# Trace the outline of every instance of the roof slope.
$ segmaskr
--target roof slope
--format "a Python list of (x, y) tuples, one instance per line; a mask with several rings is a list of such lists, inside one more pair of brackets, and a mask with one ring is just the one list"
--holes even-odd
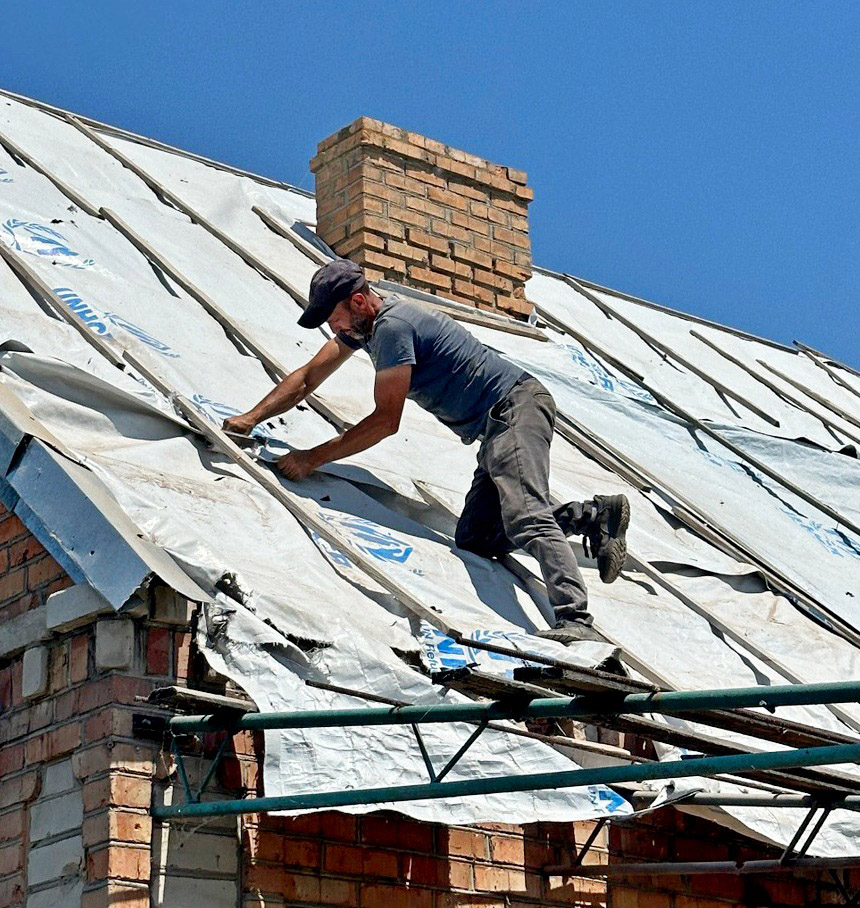
[[(301, 484), (282, 482), (291, 510), (207, 444), (159, 389), (163, 385), (190, 401), (213, 425), (259, 400), (277, 375), (303, 364), (324, 338), (296, 327), (300, 303), (320, 253), (271, 229), (257, 211), (288, 229), (295, 220), (313, 223), (314, 201), (298, 191), (106, 129), (87, 130), (60, 112), (0, 95), (0, 340), (20, 347), (0, 354), (0, 423), (4, 496), (78, 573), (118, 608), (152, 574), (206, 603), (199, 641), (214, 666), (240, 683), (264, 710), (363, 702), (304, 684), (312, 679), (410, 702), (439, 702), (460, 696), (429, 681), (427, 667), (480, 663), (487, 671), (509, 672), (516, 663), (450, 642), (446, 629), (593, 666), (612, 652), (612, 645), (582, 644), (563, 649), (528, 634), (546, 623), (543, 592), (502, 567), (453, 548), (450, 529), (473, 473), (475, 452), (410, 403), (400, 435)], [(860, 467), (841, 450), (860, 440), (860, 379), (846, 368), (545, 271), (528, 284), (545, 327), (527, 332), (498, 318), (471, 325), (477, 336), (537, 375), (554, 393), (561, 413), (553, 453), (553, 492), (560, 500), (624, 491), (633, 501), (630, 571), (604, 587), (577, 545), (598, 625), (636, 675), (668, 688), (710, 688), (859, 677)], [(269, 794), (422, 780), (422, 759), (408, 730), (268, 732), (265, 785)], [(373, 367), (357, 354), (321, 389), (314, 407), (301, 407), (261, 427), (262, 457), (274, 458), (288, 444), (310, 447), (370, 411)], [(425, 819), (577, 819), (630, 809), (607, 788), (401, 804), (397, 809)], [(479, 740), (451, 777), (570, 768), (570, 754), (496, 730)], [(99, 538), (62, 517), (70, 511), (39, 496), (36, 475), (58, 484), (61, 474), (106, 517)], [(785, 842), (800, 820), (794, 812), (731, 808), (732, 818), (754, 834)], [(785, 709), (785, 717), (841, 733), (860, 730), (860, 707)], [(853, 819), (836, 812), (812, 849), (821, 854), (852, 853)], [(427, 746), (438, 759), (456, 749), (468, 731), (433, 727)], [(111, 584), (99, 566), (107, 549), (127, 567), (124, 584)], [(775, 746), (721, 731), (720, 739), (752, 750)], [(344, 766), (344, 753), (365, 756)]]

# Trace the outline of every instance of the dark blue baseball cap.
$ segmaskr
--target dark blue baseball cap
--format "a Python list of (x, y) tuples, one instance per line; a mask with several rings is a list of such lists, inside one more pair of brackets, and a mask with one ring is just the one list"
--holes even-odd
[(347, 259), (336, 259), (320, 267), (310, 281), (309, 304), (297, 323), (304, 328), (318, 328), (327, 320), (336, 306), (365, 284), (366, 278), (360, 266)]

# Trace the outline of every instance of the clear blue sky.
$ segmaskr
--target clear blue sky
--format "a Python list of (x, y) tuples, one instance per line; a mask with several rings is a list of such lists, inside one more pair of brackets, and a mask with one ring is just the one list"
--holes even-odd
[(565, 271), (784, 342), (797, 338), (860, 368), (860, 226), (860, 2), (713, 0), (601, 2), (263, 2), (43, 2), (4, 4), (0, 13), (0, 84), (7, 88), (312, 190), (308, 162), (318, 141), (360, 115), (373, 116), (528, 172), (537, 196), (530, 210), (534, 260), (545, 267)]

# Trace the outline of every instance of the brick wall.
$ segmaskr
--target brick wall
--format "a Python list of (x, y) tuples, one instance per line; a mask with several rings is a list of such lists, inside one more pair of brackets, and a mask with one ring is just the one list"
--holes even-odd
[[(157, 616), (143, 620), (103, 619), (65, 633), (35, 639), (23, 649), (0, 660), (0, 907), (28, 904), (28, 908), (61, 904), (97, 908), (113, 903), (128, 908), (149, 908), (151, 822), (150, 811), (153, 782), (164, 769), (158, 745), (138, 740), (132, 734), (132, 713), (148, 711), (136, 699), (188, 672), (190, 637), (187, 627), (159, 623)], [(46, 596), (73, 583), (15, 516), (0, 508), (0, 626), (44, 604)]]
[[(545, 879), (539, 871), (545, 865), (565, 858), (591, 832), (591, 824), (536, 824), (527, 828), (492, 823), (469, 828), (420, 823), (392, 813), (379, 812), (359, 818), (333, 812), (292, 818), (251, 816), (244, 825), (245, 890), (248, 896), (247, 905), (338, 905), (365, 908), (454, 908), (458, 906), (493, 908), (565, 904), (605, 905), (605, 887), (602, 881), (582, 879)], [(606, 852), (598, 842), (595, 852), (605, 860)]]
[[(785, 874), (656, 876), (640, 876), (612, 879), (610, 889), (609, 908), (794, 908), (798, 906), (838, 905), (844, 903), (827, 872), (794, 872)], [(779, 859), (781, 851), (752, 841), (714, 823), (671, 809), (648, 814), (636, 820), (612, 825), (609, 837), (610, 860), (616, 862), (717, 861), (734, 860)], [(852, 889), (860, 885), (860, 870), (851, 870), (849, 884)]]
[[(151, 805), (183, 797), (171, 755), (161, 745), (133, 736), (132, 715), (155, 711), (139, 701), (158, 685), (213, 683), (194, 648), (185, 610), (169, 590), (153, 591), (148, 617), (105, 618), (34, 643), (0, 661), (0, 907), (48, 908), (58, 904), (88, 908), (171, 908), (198, 903), (213, 908), (343, 905), (358, 908), (520, 908), (559, 905), (623, 908), (719, 908), (837, 904), (827, 876), (632, 878), (614, 881), (608, 891), (602, 880), (542, 876), (542, 866), (569, 862), (591, 830), (592, 824), (485, 825), (466, 828), (421, 823), (383, 812), (357, 817), (332, 812), (285, 819), (261, 815), (159, 824), (151, 821)], [(723, 829), (669, 810), (615, 826), (599, 838), (586, 861), (743, 859), (777, 855)], [(41, 605), (48, 594), (69, 585), (69, 579), (16, 518), (0, 509), (0, 626)], [(263, 735), (235, 735), (210, 797), (261, 795)], [(221, 739), (218, 733), (183, 742), (192, 786), (204, 775)]]
[(317, 232), (337, 253), (363, 265), (370, 280), (386, 278), (472, 305), (524, 318), (531, 312), (531, 305), (525, 300), (524, 285), (532, 271), (527, 208), (534, 194), (526, 185), (526, 174), (364, 116), (320, 143), (311, 167), (316, 176)]

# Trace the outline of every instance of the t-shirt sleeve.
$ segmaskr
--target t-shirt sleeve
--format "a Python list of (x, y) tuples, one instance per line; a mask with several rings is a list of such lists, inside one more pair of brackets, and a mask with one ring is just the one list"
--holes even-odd
[(348, 335), (340, 332), (336, 334), (336, 338), (347, 347), (353, 350), (358, 350), (361, 345), (359, 341)]
[(374, 359), (377, 372), (396, 366), (416, 364), (415, 345), (415, 330), (411, 324), (401, 319), (389, 317), (376, 329), (374, 336), (375, 357)]

